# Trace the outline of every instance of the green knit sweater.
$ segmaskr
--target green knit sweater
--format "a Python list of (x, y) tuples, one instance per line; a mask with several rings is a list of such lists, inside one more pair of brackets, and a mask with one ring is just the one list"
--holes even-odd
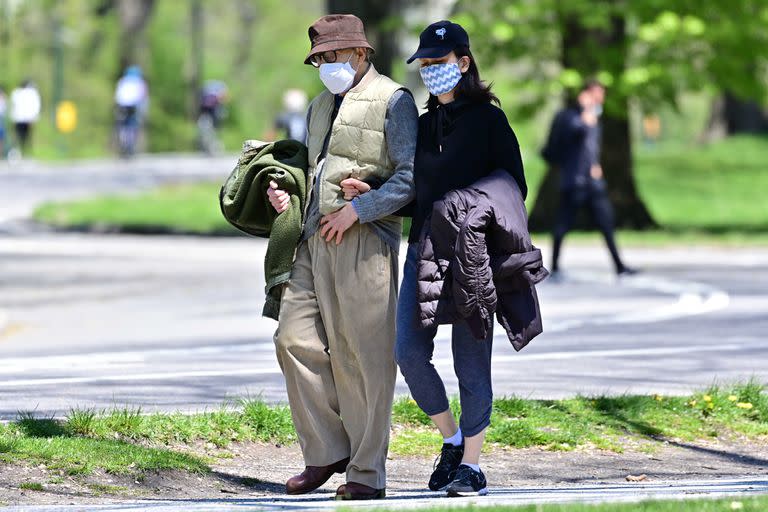
[[(307, 193), (307, 175), (308, 159), (306, 146), (296, 141), (285, 140), (272, 143), (262, 143), (258, 141), (246, 141), (236, 166), (221, 189), (219, 198), (221, 210), (227, 221), (240, 230), (250, 235), (269, 238), (264, 265), (267, 296), (262, 315), (278, 320), (283, 284), (288, 281), (296, 250), (302, 232), (302, 219)], [(280, 189), (290, 193), (290, 207), (279, 215), (269, 202), (267, 196), (270, 181), (275, 181)]]

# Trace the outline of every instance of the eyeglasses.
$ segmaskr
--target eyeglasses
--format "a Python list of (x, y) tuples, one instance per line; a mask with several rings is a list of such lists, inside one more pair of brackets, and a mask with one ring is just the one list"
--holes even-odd
[(331, 50), (312, 55), (310, 58), (310, 62), (314, 67), (318, 67), (324, 63), (336, 63), (338, 56), (338, 52), (346, 50)]

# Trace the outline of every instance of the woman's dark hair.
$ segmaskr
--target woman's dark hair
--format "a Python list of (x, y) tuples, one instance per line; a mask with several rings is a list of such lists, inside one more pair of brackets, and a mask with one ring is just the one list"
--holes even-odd
[[(487, 84), (481, 80), (478, 67), (469, 47), (465, 46), (459, 46), (453, 50), (458, 59), (467, 56), (470, 60), (470, 64), (468, 70), (464, 73), (455, 90), (455, 99), (462, 98), (474, 103), (487, 103), (494, 102), (500, 106), (501, 104), (499, 98), (491, 91), (493, 84)], [(439, 105), (438, 98), (430, 93), (426, 106), (429, 111), (433, 110)]]

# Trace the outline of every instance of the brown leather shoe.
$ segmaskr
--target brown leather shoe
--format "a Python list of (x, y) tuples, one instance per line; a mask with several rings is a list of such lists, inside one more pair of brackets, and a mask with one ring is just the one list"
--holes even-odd
[(350, 458), (346, 458), (327, 466), (306, 466), (303, 472), (290, 478), (286, 483), (286, 492), (291, 495), (302, 494), (312, 492), (327, 482), (334, 473), (345, 473)]
[(384, 499), (386, 495), (385, 489), (376, 489), (363, 484), (352, 482), (347, 482), (346, 484), (342, 484), (337, 490), (335, 500), (365, 500)]

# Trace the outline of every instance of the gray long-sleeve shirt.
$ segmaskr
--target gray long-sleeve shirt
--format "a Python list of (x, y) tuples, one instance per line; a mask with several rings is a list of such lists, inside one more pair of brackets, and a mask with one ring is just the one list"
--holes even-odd
[[(415, 154), (418, 125), (418, 112), (412, 95), (408, 91), (399, 90), (391, 98), (387, 107), (384, 130), (388, 151), (388, 155), (395, 167), (393, 175), (377, 189), (372, 190), (354, 199), (352, 203), (361, 223), (370, 223), (374, 230), (394, 251), (398, 252), (402, 233), (390, 223), (381, 222), (382, 219), (401, 209), (413, 200), (415, 193), (413, 177), (413, 163)], [(316, 176), (311, 199), (308, 206), (302, 240), (308, 239), (319, 230), (321, 215), (319, 209), (319, 189), (323, 172), (322, 165), (328, 146), (327, 138), (320, 158), (319, 171)], [(308, 121), (311, 114), (311, 109), (307, 115)]]

